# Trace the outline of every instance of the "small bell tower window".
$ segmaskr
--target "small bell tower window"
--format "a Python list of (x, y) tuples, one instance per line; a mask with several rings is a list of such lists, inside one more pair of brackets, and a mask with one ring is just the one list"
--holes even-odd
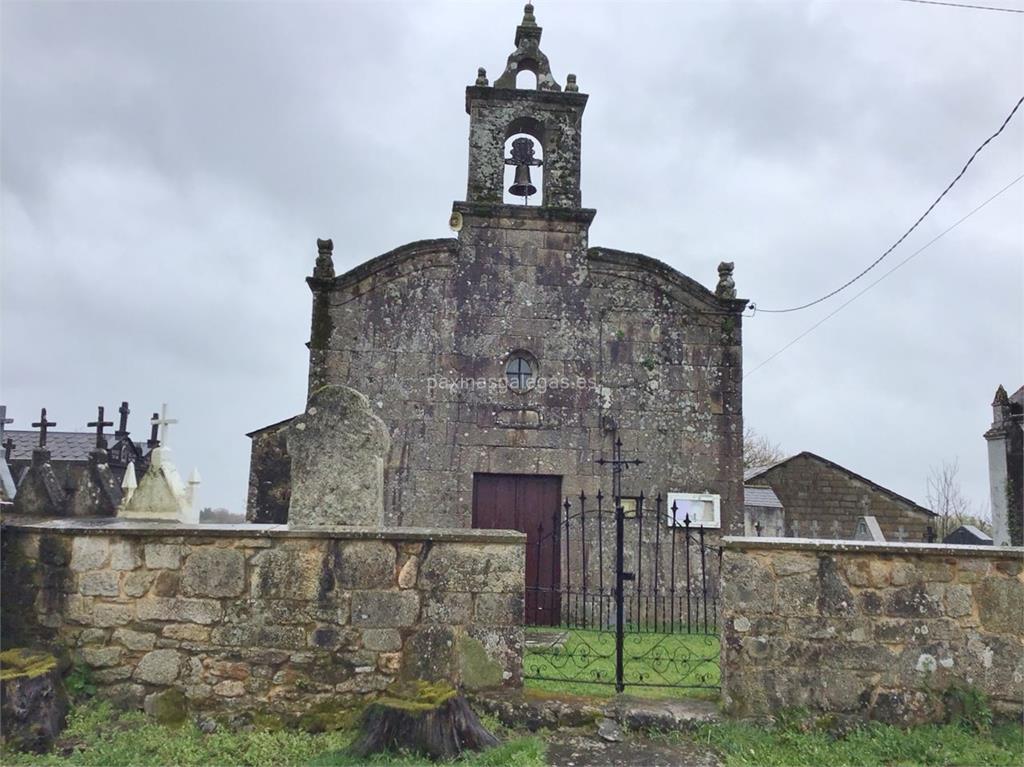
[(528, 134), (520, 133), (510, 137), (505, 143), (505, 185), (504, 202), (508, 204), (533, 205), (538, 206), (543, 204), (543, 152), (541, 144)]

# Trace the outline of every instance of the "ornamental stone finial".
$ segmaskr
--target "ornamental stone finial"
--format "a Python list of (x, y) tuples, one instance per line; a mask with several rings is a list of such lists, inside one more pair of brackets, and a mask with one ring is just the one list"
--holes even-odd
[(479, 67), (475, 84), (477, 86), (485, 87), (489, 85), (486, 69), (483, 67)]
[(334, 279), (335, 273), (332, 256), (333, 252), (333, 241), (330, 239), (318, 239), (317, 240), (318, 253), (313, 276), (318, 279)]
[(565, 92), (578, 92), (579, 88), (577, 82), (577, 76), (571, 73), (567, 74), (566, 81)]
[(720, 298), (731, 299), (735, 299), (737, 295), (733, 278), (734, 262), (721, 262), (718, 267), (719, 281), (716, 290), (716, 295)]
[(536, 26), (536, 19), (534, 13), (534, 7), (531, 3), (527, 3), (524, 7), (524, 16), (522, 22), (522, 26)]

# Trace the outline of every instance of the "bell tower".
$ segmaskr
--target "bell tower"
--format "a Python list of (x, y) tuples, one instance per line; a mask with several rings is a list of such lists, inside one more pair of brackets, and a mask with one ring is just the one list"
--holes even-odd
[[(537, 24), (532, 5), (527, 4), (515, 36), (515, 50), (509, 55), (504, 72), (490, 86), (485, 69), (479, 68), (475, 84), (466, 88), (466, 110), (470, 117), (468, 184), (466, 203), (456, 203), (455, 211), (485, 216), (490, 206), (508, 207), (504, 204), (506, 166), (515, 166), (515, 180), (508, 190), (521, 207), (535, 206), (561, 217), (573, 217), (571, 211), (582, 211), (580, 184), (581, 145), (581, 123), (588, 96), (579, 92), (575, 75), (568, 74), (564, 90), (553, 77), (547, 57), (540, 49), (542, 29)], [(537, 82), (527, 89), (517, 80), (521, 72), (531, 72)], [(542, 174), (542, 200), (531, 199), (537, 192), (536, 179), (532, 174)], [(594, 213), (587, 210), (584, 215), (588, 224)], [(518, 136), (507, 149), (506, 144), (512, 136)]]

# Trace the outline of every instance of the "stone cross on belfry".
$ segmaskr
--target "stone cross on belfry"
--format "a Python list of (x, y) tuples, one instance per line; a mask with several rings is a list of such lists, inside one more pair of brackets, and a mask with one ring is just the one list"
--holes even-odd
[(151, 420), (151, 426), (159, 428), (158, 444), (162, 447), (166, 447), (168, 442), (168, 426), (178, 423), (177, 419), (169, 419), (167, 416), (167, 406), (165, 402), (161, 409), (161, 413), (158, 418), (156, 413)]
[(120, 416), (118, 429), (115, 433), (115, 438), (122, 439), (128, 437), (129, 433), (127, 429), (127, 423), (130, 410), (127, 401), (123, 401), (119, 409)]
[(104, 406), (98, 406), (97, 421), (86, 423), (89, 428), (95, 427), (96, 431), (96, 448), (101, 450), (107, 447), (106, 439), (103, 433), (103, 429), (108, 426), (113, 426), (113, 421), (104, 421)]
[(33, 428), (40, 428), (39, 444), (39, 448), (43, 450), (46, 446), (47, 438), (47, 431), (49, 427), (56, 426), (57, 422), (49, 422), (47, 419), (47, 413), (46, 408), (42, 408), (41, 411), (40, 421), (31, 424)]

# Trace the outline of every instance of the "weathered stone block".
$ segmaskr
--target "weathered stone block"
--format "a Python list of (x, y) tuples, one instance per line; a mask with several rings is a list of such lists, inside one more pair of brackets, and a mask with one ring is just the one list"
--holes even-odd
[(396, 555), (395, 547), (391, 543), (376, 541), (354, 541), (350, 542), (335, 542), (330, 552), (330, 566), (336, 580), (336, 584), (343, 589), (382, 589), (391, 587), (395, 581)]
[(423, 595), (421, 621), (426, 624), (433, 624), (438, 623), (452, 625), (459, 625), (471, 622), (473, 610), (473, 595), (465, 592), (440, 592), (434, 593), (428, 592)]
[(131, 597), (138, 597), (147, 593), (152, 585), (156, 577), (156, 573), (147, 571), (136, 571), (127, 573), (124, 577), (123, 587), (125, 595)]
[(422, 590), (522, 593), (525, 582), (525, 548), (510, 546), (492, 546), (455, 543), (439, 543), (432, 548), (420, 565), (418, 587)]
[(443, 626), (425, 626), (413, 631), (406, 641), (405, 650), (405, 659), (402, 669), (402, 677), (408, 679), (432, 681), (449, 680), (453, 678), (454, 664), (455, 633), (451, 627)]
[(126, 604), (97, 603), (93, 605), (91, 617), (92, 624), (98, 627), (110, 627), (124, 625), (131, 622), (134, 618), (134, 605), (130, 603)]
[(128, 571), (138, 568), (141, 564), (141, 558), (138, 544), (130, 540), (124, 540), (111, 543), (110, 548), (110, 566), (113, 570)]
[(396, 629), (364, 629), (362, 632), (362, 644), (364, 648), (371, 651), (392, 652), (401, 649), (402, 645), (402, 637), (400, 632)]
[(82, 631), (78, 638), (78, 643), (80, 646), (96, 644), (104, 644), (106, 643), (110, 633), (108, 629), (87, 629)]
[(117, 665), (121, 660), (123, 650), (119, 647), (85, 647), (80, 649), (79, 654), (85, 664), (96, 667), (104, 667)]
[(1013, 633), (1019, 636), (1024, 635), (1024, 582), (1007, 578), (990, 578), (982, 581), (973, 587), (982, 626), (987, 630), (998, 633)]
[(197, 642), (204, 642), (209, 639), (210, 629), (205, 627), (193, 624), (174, 624), (163, 627), (162, 632), (163, 636), (173, 640)]
[(107, 539), (99, 536), (78, 536), (73, 539), (70, 569), (78, 572), (101, 569), (107, 562), (110, 555), (110, 547)]
[(213, 686), (213, 693), (222, 697), (239, 697), (245, 694), (245, 686), (241, 681), (233, 680), (225, 680)]
[(221, 604), (215, 600), (159, 597), (149, 597), (136, 601), (138, 617), (143, 620), (149, 620), (206, 624), (211, 624), (219, 620), (222, 615)]
[(132, 677), (138, 681), (160, 685), (168, 685), (173, 683), (177, 678), (181, 670), (182, 662), (182, 657), (179, 652), (169, 649), (157, 649), (149, 652), (141, 658)]
[(353, 626), (362, 627), (395, 627), (412, 626), (419, 618), (419, 594), (414, 591), (387, 592), (379, 591), (363, 591), (352, 594), (351, 612), (351, 621)]
[(150, 569), (179, 569), (183, 550), (182, 545), (174, 544), (146, 544), (144, 550), (145, 566)]
[(400, 569), (398, 577), (398, 586), (402, 589), (409, 589), (415, 587), (418, 575), (420, 561), (418, 556), (410, 556)]
[(945, 609), (946, 615), (955, 618), (971, 615), (973, 611), (974, 598), (970, 587), (963, 585), (951, 585), (946, 587), (944, 597)]
[(524, 601), (521, 596), (514, 594), (502, 594), (483, 593), (476, 595), (474, 616), (476, 624), (487, 625), (522, 625), (524, 617)]
[(191, 552), (186, 559), (181, 574), (181, 591), (187, 596), (221, 597), (232, 597), (241, 595), (245, 589), (245, 558), (241, 551), (233, 549), (206, 547)]
[(298, 649), (307, 647), (306, 632), (300, 626), (279, 626), (250, 624), (217, 627), (211, 631), (210, 642), (218, 645), (265, 648)]
[(151, 650), (156, 644), (156, 635), (142, 632), (121, 628), (115, 630), (112, 637), (112, 641), (120, 644), (130, 650), (138, 651), (147, 650)]
[[(253, 559), (253, 571), (250, 592), (253, 597), (304, 600), (316, 600), (321, 594), (321, 584), (323, 580), (325, 562), (322, 550), (299, 552), (276, 549), (268, 549), (258, 553)], [(329, 572), (324, 586), (333, 588), (334, 578)]]
[(79, 590), (83, 595), (92, 596), (111, 596), (115, 597), (119, 595), (119, 573), (112, 571), (94, 571), (84, 573), (79, 576)]

